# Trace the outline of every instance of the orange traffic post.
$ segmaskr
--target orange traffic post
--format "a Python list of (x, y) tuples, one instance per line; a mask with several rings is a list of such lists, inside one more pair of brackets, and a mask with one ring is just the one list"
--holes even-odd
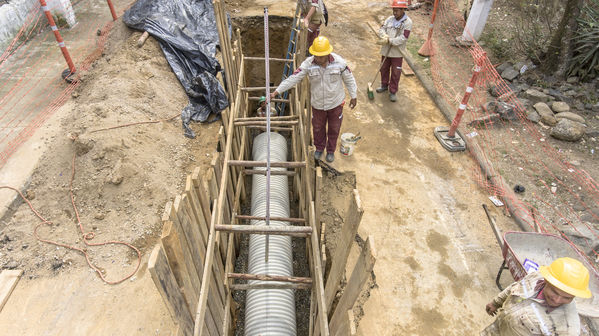
[(47, 18), (49, 24), (55, 36), (57, 42), (65, 59), (69, 69), (62, 72), (62, 76), (67, 82), (71, 82), (71, 76), (76, 73), (76, 69), (68, 51), (52, 15), (49, 10), (45, 1), (46, 0), (39, 0), (41, 7), (45, 14)]
[(434, 134), (443, 147), (449, 151), (464, 151), (466, 148), (466, 143), (457, 130), (468, 103), (470, 97), (473, 91), (477, 79), (482, 68), (482, 63), (486, 55), (484, 52), (476, 58), (476, 64), (473, 69), (473, 73), (466, 89), (466, 91), (460, 104), (457, 112), (449, 128), (441, 126), (435, 128)]
[(429, 30), (427, 39), (423, 45), (418, 51), (418, 54), (425, 57), (429, 57), (433, 55), (432, 40), (433, 28), (437, 10), (439, 0), (435, 0), (431, 17), (431, 22), (429, 26)]
[(107, 3), (109, 7), (113, 20), (114, 21), (116, 21), (118, 17), (117, 18), (116, 12), (113, 5), (111, 0), (107, 0)]

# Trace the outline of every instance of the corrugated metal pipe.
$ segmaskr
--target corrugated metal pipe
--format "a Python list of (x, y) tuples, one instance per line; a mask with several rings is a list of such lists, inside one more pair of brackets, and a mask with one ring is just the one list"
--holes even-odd
[[(255, 289), (247, 291), (245, 317), (245, 336), (287, 335), (296, 336), (296, 324), (294, 291), (290, 289)], [(248, 273), (253, 274), (263, 274), (285, 276), (293, 276), (292, 251), (291, 236), (269, 235), (268, 262), (265, 261), (265, 251), (266, 235), (250, 235), (249, 248), (249, 260)], [(290, 213), (288, 185), (288, 177), (284, 175), (270, 175), (270, 217), (289, 217)], [(252, 178), (252, 188), (251, 211), (252, 216), (266, 216), (266, 176), (254, 174)], [(271, 162), (283, 162), (287, 160), (287, 141), (281, 134), (271, 132)], [(254, 161), (266, 161), (267, 149), (267, 133), (263, 132), (254, 139), (252, 154)], [(290, 222), (270, 221), (270, 226), (288, 226)], [(252, 220), (251, 225), (265, 225), (265, 221)], [(271, 168), (271, 171), (280, 170), (285, 170), (285, 168)], [(256, 170), (265, 170), (265, 167), (255, 167)], [(265, 283), (262, 281), (251, 281), (248, 283)]]

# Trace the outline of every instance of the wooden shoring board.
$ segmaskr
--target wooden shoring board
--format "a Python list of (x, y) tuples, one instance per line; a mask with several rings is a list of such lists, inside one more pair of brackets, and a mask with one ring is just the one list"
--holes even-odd
[(353, 243), (361, 221), (362, 217), (364, 211), (362, 207), (359, 194), (357, 189), (354, 189), (349, 201), (349, 205), (345, 215), (345, 222), (342, 228), (341, 232), (334, 255), (331, 260), (331, 269), (328, 277), (326, 281), (325, 292), (325, 296), (327, 308), (330, 308), (339, 286), (340, 281), (344, 274), (345, 268), (352, 244)]
[(343, 293), (332, 316), (330, 324), (332, 333), (343, 325), (343, 320), (346, 319), (347, 310), (351, 310), (359, 296), (365, 284), (370, 277), (376, 261), (376, 252), (374, 247), (373, 236), (369, 236), (366, 241), (359, 257), (356, 263)]
[(172, 221), (166, 219), (163, 223), (163, 227), (161, 237), (161, 242), (171, 269), (180, 288), (182, 287), (184, 296), (190, 311), (195, 311), (199, 293), (194, 288), (191, 281), (191, 277), (185, 263), (180, 240), (174, 227)]
[(16, 286), (24, 270), (3, 270), (0, 274), (0, 313), (8, 300), (12, 292)]
[(190, 204), (189, 205), (195, 217), (196, 222), (197, 221), (202, 241), (205, 247), (208, 239), (208, 225), (206, 221), (206, 216), (204, 215), (200, 200), (195, 190), (191, 174), (189, 174), (186, 179), (185, 188), (185, 193), (186, 197)]
[(193, 189), (197, 197), (205, 219), (206, 227), (206, 232), (208, 232), (211, 219), (210, 198), (205, 187), (205, 184), (201, 176), (201, 167), (196, 167), (193, 171), (191, 176), (192, 180)]
[[(211, 219), (209, 237), (207, 248), (206, 261), (204, 265), (205, 273), (211, 269), (214, 261), (215, 247), (216, 243), (220, 238), (220, 232), (215, 231), (215, 223), (222, 223), (223, 215), (224, 200), (226, 195), (225, 190), (228, 177), (228, 174), (223, 174), (219, 189), (223, 191), (219, 194), (217, 203)], [(206, 335), (200, 325), (200, 321), (204, 320), (206, 314), (208, 295), (209, 278), (204, 276), (202, 281), (198, 306), (195, 316), (194, 332), (194, 336), (204, 336)], [(233, 126), (232, 120), (239, 116), (239, 111), (236, 107), (240, 105), (241, 96), (240, 88), (238, 88), (235, 103), (232, 104), (233, 108), (228, 125), (228, 130), (227, 134), (231, 134)], [(227, 167), (231, 151), (232, 143), (228, 138), (224, 152), (225, 158), (224, 165)], [(243, 72), (240, 71), (239, 81), (243, 83)], [(242, 57), (240, 70), (244, 68), (244, 61)]]
[[(199, 249), (194, 245), (193, 234), (191, 230), (191, 225), (188, 219), (183, 216), (182, 211), (179, 213), (180, 202), (181, 196), (177, 195), (173, 203), (169, 213), (169, 218), (173, 223), (180, 238), (180, 242), (182, 247), (185, 262), (187, 267), (190, 271), (190, 277), (198, 298), (199, 298), (199, 288), (201, 287), (202, 271), (202, 261), (199, 255)], [(211, 330), (216, 330), (216, 322), (212, 314), (206, 316), (206, 326)]]
[(148, 269), (154, 282), (166, 305), (174, 321), (176, 321), (184, 335), (190, 335), (193, 329), (193, 321), (188, 307), (178, 286), (175, 278), (169, 266), (166, 255), (160, 244), (157, 244), (151, 254), (148, 263)]
[[(174, 209), (176, 209), (178, 217), (182, 225), (191, 227), (191, 230), (184, 230), (186, 235), (193, 235), (188, 243), (195, 248), (192, 250), (194, 260), (200, 262), (200, 267), (202, 266), (205, 260), (205, 246), (198, 236), (198, 231), (194, 227), (196, 226), (191, 217), (186, 206), (186, 198), (184, 194), (182, 197), (177, 196), (174, 203)], [(222, 310), (224, 309), (225, 293), (222, 285), (219, 281), (224, 276), (222, 272), (222, 261), (218, 260), (216, 261), (213, 266), (212, 274), (213, 278), (210, 286), (212, 295), (209, 298), (209, 304), (211, 313), (216, 323), (220, 323), (222, 316)], [(175, 208), (177, 201), (180, 197), (179, 207)]]
[[(310, 254), (313, 266), (311, 270), (316, 297), (317, 304), (316, 311), (316, 316), (317, 322), (314, 327), (314, 335), (317, 336), (321, 335), (324, 336), (329, 336), (328, 312), (324, 294), (323, 275), (322, 267), (320, 257), (320, 252), (318, 238), (316, 235), (311, 235), (309, 242), (311, 249)], [(315, 231), (314, 212), (315, 214), (314, 206), (314, 202), (311, 202), (309, 212), (310, 224)]]
[(355, 336), (357, 333), (354, 315), (352, 309), (349, 309), (343, 317), (339, 326), (334, 331), (331, 326), (331, 336)]
[(407, 61), (404, 61), (402, 64), (402, 71), (403, 75), (408, 76), (414, 76), (415, 74), (414, 72), (409, 65)]
[[(222, 177), (222, 167), (220, 166), (221, 158), (221, 153), (217, 152), (212, 160), (210, 172), (213, 174), (211, 181), (213, 181), (212, 185), (212, 189), (215, 189), (217, 198), (218, 198), (218, 194), (222, 191), (226, 195), (224, 199), (223, 218), (226, 222), (230, 222), (230, 206), (227, 190), (227, 188), (221, 190), (218, 186), (217, 181), (220, 181)], [(220, 235), (220, 238), (218, 242), (218, 246), (220, 250), (220, 256), (223, 261), (226, 257), (226, 249), (227, 245), (226, 243), (227, 235)]]
[[(315, 212), (315, 221), (317, 224), (317, 228), (319, 235), (322, 230), (321, 225), (321, 221), (320, 221), (322, 210), (322, 194), (323, 176), (321, 167), (315, 167), (315, 180), (314, 195), (315, 207), (316, 205)], [(324, 241), (320, 242), (324, 244)]]

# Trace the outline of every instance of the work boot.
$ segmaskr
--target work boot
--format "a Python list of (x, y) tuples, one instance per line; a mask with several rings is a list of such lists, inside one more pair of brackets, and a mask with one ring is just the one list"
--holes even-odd
[(386, 86), (382, 86), (376, 89), (376, 91), (377, 93), (381, 93), (387, 91), (388, 89), (388, 87)]
[(314, 159), (316, 160), (320, 160), (321, 157), (323, 153), (322, 151), (315, 151), (314, 154)]
[(389, 98), (391, 102), (395, 102), (397, 101), (397, 97), (395, 93), (390, 93)]
[(327, 153), (326, 157), (326, 161), (330, 163), (334, 161), (334, 153)]

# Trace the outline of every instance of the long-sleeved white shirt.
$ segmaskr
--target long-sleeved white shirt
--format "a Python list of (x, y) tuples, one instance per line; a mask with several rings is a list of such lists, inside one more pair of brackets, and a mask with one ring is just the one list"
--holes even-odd
[(406, 47), (407, 40), (412, 29), (412, 20), (405, 14), (400, 20), (396, 20), (394, 16), (389, 16), (379, 30), (379, 37), (388, 36), (390, 42), (382, 46), (380, 52), (382, 56), (386, 55), (391, 58), (402, 57), (407, 52)]
[(347, 88), (352, 99), (357, 97), (357, 87), (355, 79), (344, 59), (335, 53), (331, 53), (329, 57), (329, 64), (324, 68), (314, 63), (314, 56), (308, 57), (292, 75), (286, 79), (277, 87), (276, 92), (283, 93), (301, 82), (304, 77), (308, 76), (311, 88), (311, 103), (314, 108), (322, 110), (330, 110), (340, 105), (345, 100), (345, 93), (343, 85)]

